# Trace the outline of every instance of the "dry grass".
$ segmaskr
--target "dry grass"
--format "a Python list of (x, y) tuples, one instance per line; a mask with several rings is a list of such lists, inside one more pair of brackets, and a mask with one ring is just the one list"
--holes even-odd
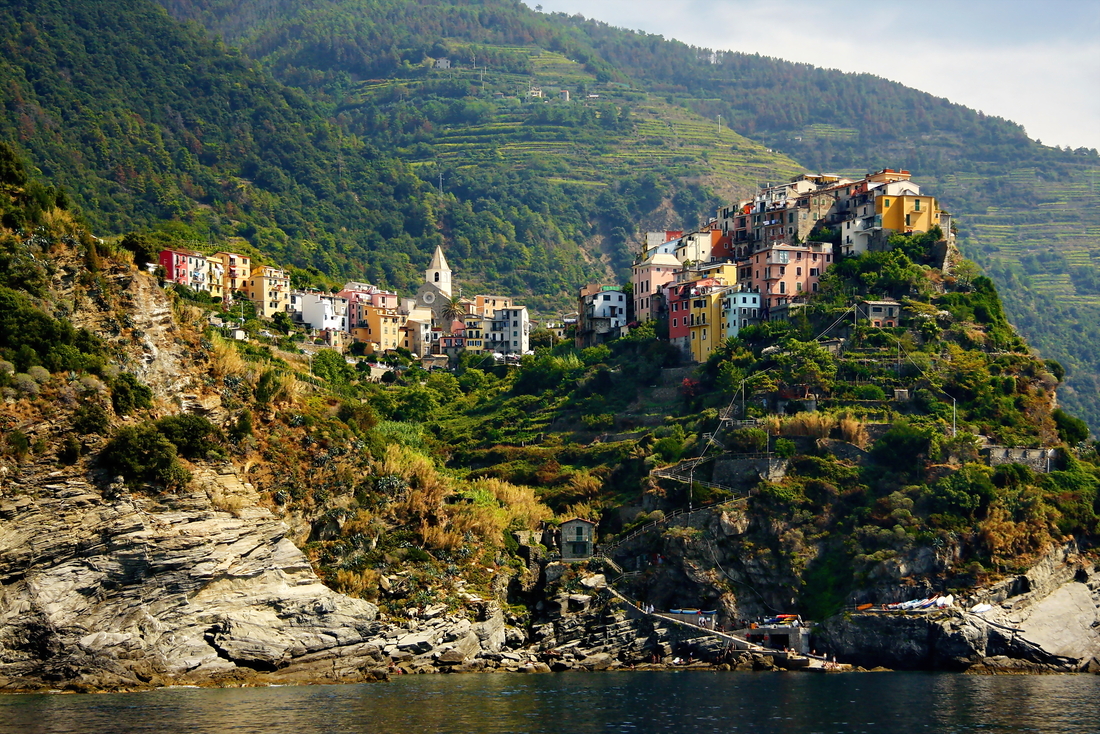
[(783, 420), (780, 433), (785, 436), (805, 436), (815, 438), (828, 438), (838, 423), (837, 417), (831, 414), (815, 413), (800, 413)]
[(479, 480), (475, 485), (490, 491), (507, 512), (509, 524), (517, 523), (527, 529), (536, 529), (541, 522), (552, 519), (553, 513), (550, 508), (540, 502), (536, 498), (534, 488), (527, 486), (516, 485), (494, 478)]
[(580, 518), (598, 522), (602, 514), (599, 508), (589, 503), (579, 503), (568, 506), (562, 516), (564, 519)]
[(172, 309), (176, 322), (182, 326), (186, 326), (201, 329), (203, 324), (206, 320), (205, 312), (200, 308), (186, 303), (176, 298), (172, 303)]
[(211, 335), (211, 341), (213, 345), (212, 365), (215, 373), (220, 377), (231, 376), (245, 377), (251, 372), (250, 364), (241, 355), (234, 345), (217, 335)]
[(839, 435), (844, 440), (861, 448), (865, 448), (869, 443), (869, 438), (864, 423), (849, 416), (845, 416), (840, 419), (838, 426)]
[(241, 516), (241, 512), (246, 505), (245, 500), (237, 495), (227, 493), (216, 487), (208, 486), (206, 489), (207, 495), (212, 505), (216, 510), (228, 513), (238, 518)]
[(574, 495), (587, 498), (595, 498), (599, 495), (603, 486), (602, 480), (585, 470), (575, 472), (571, 477), (568, 484)]
[(335, 591), (368, 599), (377, 598), (381, 573), (370, 568), (357, 571), (349, 570), (337, 570), (335, 577), (329, 579), (330, 584)]
[(387, 447), (385, 455), (381, 460), (374, 462), (373, 469), (380, 476), (392, 475), (400, 477), (406, 481), (410, 488), (403, 501), (395, 505), (395, 512), (406, 517), (437, 518), (441, 515), (445, 497), (453, 492), (437, 470), (431, 459), (411, 449), (398, 445), (392, 444)]
[(81, 228), (75, 221), (71, 211), (55, 208), (46, 210), (41, 213), (42, 224), (59, 236), (64, 235), (72, 236), (78, 234)]

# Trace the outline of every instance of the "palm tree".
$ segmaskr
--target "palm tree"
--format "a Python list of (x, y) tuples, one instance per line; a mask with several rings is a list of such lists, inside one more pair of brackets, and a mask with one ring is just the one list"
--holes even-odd
[(451, 323), (457, 320), (462, 320), (466, 313), (466, 308), (459, 295), (455, 295), (445, 300), (442, 305), (440, 315), (449, 330)]

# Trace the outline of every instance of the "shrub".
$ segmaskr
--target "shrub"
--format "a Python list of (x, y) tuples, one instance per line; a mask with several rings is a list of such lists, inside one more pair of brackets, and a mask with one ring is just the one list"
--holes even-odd
[(220, 437), (220, 431), (206, 418), (191, 414), (182, 414), (163, 418), (155, 422), (156, 429), (175, 446), (179, 454), (189, 459), (204, 458), (212, 451), (218, 451), (217, 441)]
[(768, 435), (764, 430), (757, 428), (742, 428), (731, 432), (730, 439), (730, 450), (736, 452), (753, 453), (765, 451), (769, 440)]
[(653, 453), (661, 458), (664, 463), (673, 463), (678, 462), (683, 452), (682, 440), (673, 436), (669, 436), (657, 440), (653, 446)]
[(229, 438), (235, 442), (239, 442), (253, 434), (253, 417), (252, 412), (248, 410), (244, 410), (240, 414), (234, 424), (229, 430)]
[(73, 429), (78, 433), (83, 435), (90, 434), (107, 435), (110, 425), (110, 419), (106, 410), (98, 402), (85, 402), (75, 411), (73, 421)]
[(38, 383), (29, 374), (23, 373), (17, 373), (12, 379), (12, 385), (15, 389), (22, 397), (33, 398), (39, 394), (40, 390)]
[(50, 372), (42, 366), (34, 365), (27, 370), (27, 374), (38, 383), (42, 383), (46, 381), (50, 378)]
[(7, 434), (5, 441), (8, 453), (18, 460), (25, 458), (30, 451), (30, 441), (26, 434), (19, 430), (14, 430)]
[(774, 448), (774, 453), (781, 458), (788, 458), (795, 455), (796, 451), (796, 447), (793, 441), (783, 438), (779, 438), (775, 441)]
[(1054, 419), (1059, 436), (1067, 445), (1074, 446), (1088, 439), (1089, 433), (1088, 425), (1082, 420), (1073, 416), (1059, 408), (1054, 410), (1052, 416)]
[(876, 462), (890, 469), (902, 472), (923, 469), (923, 463), (928, 454), (931, 443), (931, 432), (926, 428), (916, 426), (904, 421), (900, 421), (892, 426), (890, 430), (879, 439), (872, 450), (872, 454)]
[(127, 426), (120, 429), (104, 448), (99, 457), (101, 464), (107, 469), (124, 477), (127, 482), (135, 483), (145, 481), (171, 488), (182, 487), (190, 481), (190, 474), (179, 464), (177, 447), (150, 422), (135, 426)]
[(121, 373), (113, 382), (111, 386), (112, 394), (112, 403), (116, 413), (120, 416), (125, 416), (137, 409), (152, 407), (152, 392), (150, 388), (142, 383), (132, 373)]
[(857, 385), (853, 390), (855, 398), (861, 400), (870, 400), (881, 401), (886, 399), (886, 395), (882, 388), (877, 385), (869, 384)]
[(58, 451), (58, 459), (63, 463), (67, 465), (74, 464), (80, 457), (83, 453), (83, 446), (80, 440), (75, 436), (69, 433), (65, 438), (61, 446)]

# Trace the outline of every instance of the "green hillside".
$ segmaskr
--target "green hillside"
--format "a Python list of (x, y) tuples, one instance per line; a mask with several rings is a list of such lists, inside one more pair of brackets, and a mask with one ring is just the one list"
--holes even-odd
[[(957, 217), (964, 253), (989, 267), (1003, 290), (1010, 316), (1040, 350), (1068, 364), (1071, 376), (1062, 398), (1100, 427), (1100, 406), (1095, 377), (1100, 371), (1092, 338), (1096, 301), (1090, 285), (1098, 274), (1091, 250), (1096, 248), (1100, 222), (1095, 183), (1100, 166), (1096, 151), (1055, 149), (1029, 139), (1020, 126), (872, 75), (848, 74), (761, 56), (708, 50), (574, 16), (539, 14), (513, 1), (408, 3), (392, 0), (284, 4), (270, 0), (241, 3), (162, 0), (175, 16), (200, 22), (265, 62), (278, 77), (336, 105), (355, 79), (393, 77), (426, 59), (450, 54), (471, 67), (476, 61), (463, 50), (480, 46), (487, 80), (501, 67), (514, 70), (509, 95), (521, 95), (532, 82), (548, 83), (542, 71), (564, 67), (555, 55), (547, 54), (542, 64), (510, 65), (487, 51), (493, 47), (503, 54), (544, 48), (574, 60), (607, 90), (621, 84), (649, 102), (693, 112), (716, 127), (719, 114), (728, 126), (812, 170), (859, 173), (886, 165), (908, 168)], [(481, 149), (473, 145), (469, 127), (440, 134), (432, 146), (400, 154), (450, 161), (467, 154), (466, 165), (487, 165)], [(758, 176), (724, 172), (725, 150), (668, 147), (653, 150), (663, 165), (692, 167), (675, 156), (708, 153), (705, 160), (730, 186), (708, 180), (711, 191), (721, 195)], [(520, 150), (561, 153), (547, 138), (526, 130), (531, 139), (503, 144), (500, 154), (509, 160)], [(615, 180), (615, 158), (600, 150), (597, 179)], [(656, 137), (667, 119), (660, 113), (658, 125), (634, 130), (641, 138)], [(503, 140), (518, 134), (513, 127), (497, 129)], [(479, 139), (495, 137), (482, 127)], [(578, 76), (559, 83), (580, 85)]]
[[(802, 169), (857, 173), (883, 166), (904, 166), (956, 216), (963, 252), (987, 266), (1002, 289), (1009, 314), (1037, 348), (1067, 365), (1070, 376), (1060, 395), (1067, 405), (1100, 427), (1097, 309), (1098, 157), (1094, 150), (1058, 150), (1028, 139), (1021, 126), (870, 75), (853, 75), (754, 55), (719, 53), (581, 18), (538, 13), (513, 0), (408, 2), (404, 0), (160, 0), (174, 21), (149, 0), (89, 1), (74, 9), (48, 0), (20, 3), (0, 3), (0, 80), (6, 91), (0, 131), (53, 180), (68, 189), (95, 228), (108, 233), (155, 226), (187, 241), (214, 245), (239, 235), (260, 253), (337, 278), (351, 275), (398, 288), (409, 288), (437, 241), (445, 244), (466, 286), (524, 293), (534, 308), (560, 309), (580, 282), (624, 272), (641, 230), (695, 225), (720, 202)], [(205, 37), (203, 27), (241, 51)], [(451, 69), (432, 68), (438, 58), (450, 59)]]

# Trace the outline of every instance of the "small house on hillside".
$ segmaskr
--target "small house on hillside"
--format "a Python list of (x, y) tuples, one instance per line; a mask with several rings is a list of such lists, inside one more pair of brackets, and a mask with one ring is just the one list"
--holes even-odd
[(858, 318), (868, 320), (873, 327), (895, 327), (900, 325), (901, 304), (894, 300), (870, 300), (861, 302), (858, 306), (859, 311)]
[(595, 533), (596, 523), (580, 518), (574, 518), (562, 523), (560, 539), (562, 560), (566, 561), (575, 560), (584, 560), (590, 557), (594, 553)]

